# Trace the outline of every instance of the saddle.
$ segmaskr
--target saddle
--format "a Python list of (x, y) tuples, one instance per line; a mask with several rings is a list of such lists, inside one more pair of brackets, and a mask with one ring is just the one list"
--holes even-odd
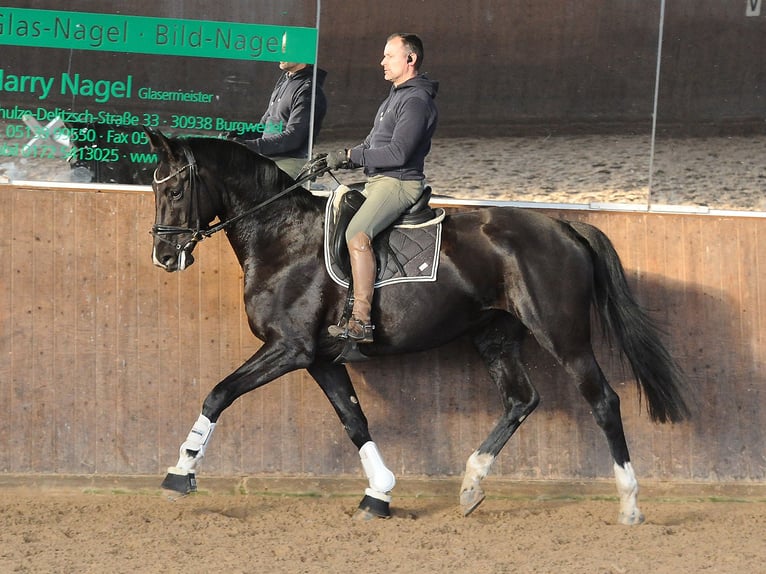
[[(392, 246), (391, 237), (393, 229), (421, 228), (440, 223), (445, 215), (443, 209), (435, 210), (429, 206), (432, 189), (427, 186), (416, 202), (404, 213), (385, 231), (377, 236), (373, 242), (373, 248), (376, 254), (380, 280), (384, 279), (385, 271), (392, 262), (402, 276), (407, 276), (401, 259), (402, 255), (406, 258), (411, 257), (413, 252), (409, 255)], [(330, 256), (337, 268), (346, 276), (350, 276), (350, 262), (345, 237), (346, 230), (350, 221), (366, 199), (361, 191), (365, 184), (355, 184), (342, 191), (339, 200), (334, 197), (332, 203), (337, 205), (337, 212), (329, 241)]]
[[(373, 249), (375, 253), (377, 269), (375, 288), (401, 282), (436, 281), (441, 243), (442, 222), (445, 216), (444, 208), (430, 208), (431, 187), (426, 187), (418, 200), (389, 227), (373, 239)], [(350, 288), (341, 320), (350, 318), (353, 304), (350, 263), (345, 237), (348, 224), (366, 199), (361, 192), (363, 183), (349, 187), (342, 185), (332, 193), (327, 203), (325, 222), (325, 264), (329, 275), (337, 284)], [(356, 341), (347, 340), (334, 362), (341, 363), (365, 361), (368, 357), (358, 348)]]

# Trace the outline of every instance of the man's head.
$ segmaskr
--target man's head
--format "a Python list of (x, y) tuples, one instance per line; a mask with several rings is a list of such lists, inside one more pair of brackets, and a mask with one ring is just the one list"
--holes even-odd
[(396, 33), (388, 37), (384, 50), (384, 54), (381, 64), (384, 70), (384, 77), (396, 86), (416, 76), (423, 60), (423, 43), (416, 34)]
[(307, 67), (307, 64), (303, 63), (286, 62), (280, 61), (279, 64), (279, 68), (289, 73), (294, 73), (302, 69)]

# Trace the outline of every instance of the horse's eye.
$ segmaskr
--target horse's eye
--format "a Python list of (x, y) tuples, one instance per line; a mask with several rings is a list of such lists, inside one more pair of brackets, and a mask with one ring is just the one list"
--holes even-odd
[(178, 200), (182, 198), (183, 196), (184, 191), (183, 186), (180, 186), (176, 187), (172, 187), (170, 191), (170, 195), (173, 200)]

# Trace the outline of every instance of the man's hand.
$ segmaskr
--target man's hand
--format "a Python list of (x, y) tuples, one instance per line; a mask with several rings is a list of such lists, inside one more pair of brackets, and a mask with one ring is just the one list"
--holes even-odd
[(328, 168), (332, 170), (339, 169), (347, 169), (351, 167), (351, 162), (348, 156), (348, 150), (344, 149), (342, 150), (334, 151), (327, 154), (326, 160)]
[(299, 176), (303, 174), (304, 172), (309, 173), (313, 176), (312, 181), (315, 181), (317, 176), (327, 172), (327, 153), (321, 153), (319, 154), (315, 154), (311, 161), (304, 166)]

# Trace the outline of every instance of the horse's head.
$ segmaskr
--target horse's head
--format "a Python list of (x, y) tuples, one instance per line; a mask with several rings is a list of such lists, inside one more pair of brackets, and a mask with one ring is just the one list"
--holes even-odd
[(158, 154), (158, 164), (154, 173), (152, 186), (155, 196), (155, 223), (152, 229), (153, 241), (153, 263), (169, 272), (182, 270), (190, 266), (194, 260), (192, 252), (197, 243), (203, 238), (203, 232), (211, 215), (202, 213), (201, 193), (199, 188), (202, 184), (198, 176), (196, 160), (187, 143), (177, 139), (169, 139), (159, 132), (147, 130), (152, 150)]

